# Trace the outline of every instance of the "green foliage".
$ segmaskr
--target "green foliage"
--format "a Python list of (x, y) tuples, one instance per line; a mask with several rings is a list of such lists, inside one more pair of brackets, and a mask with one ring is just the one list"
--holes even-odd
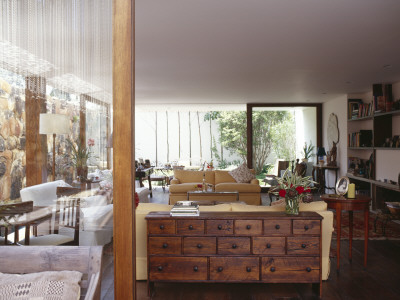
[(307, 159), (308, 159), (315, 156), (315, 154), (313, 152), (315, 148), (312, 144), (311, 140), (309, 145), (308, 146), (306, 142), (303, 148), (304, 158)]
[(69, 139), (66, 140), (69, 145), (71, 149), (70, 157), (72, 162), (73, 166), (78, 167), (85, 167), (88, 165), (88, 161), (92, 156), (90, 149), (90, 147), (86, 147), (84, 143), (81, 143), (80, 139), (78, 138), (75, 142)]
[(276, 124), (271, 128), (272, 132), (273, 141), (272, 146), (274, 152), (277, 158), (289, 161), (295, 160), (296, 156), (296, 131), (294, 117), (293, 113), (287, 112), (286, 114), (278, 124)]

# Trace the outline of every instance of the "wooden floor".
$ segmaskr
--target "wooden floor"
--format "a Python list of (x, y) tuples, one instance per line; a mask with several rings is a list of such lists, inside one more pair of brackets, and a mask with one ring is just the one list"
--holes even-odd
[[(363, 266), (363, 241), (353, 241), (353, 260), (351, 264), (348, 259), (348, 241), (343, 241), (341, 248), (341, 265), (340, 272), (336, 272), (336, 258), (331, 259), (331, 273), (328, 281), (323, 282), (323, 299), (386, 299), (400, 299), (400, 241), (385, 241), (369, 240), (369, 246), (368, 265), (366, 270)], [(311, 284), (160, 284), (155, 284), (155, 290), (151, 298), (147, 296), (147, 287), (145, 281), (137, 281), (137, 299), (172, 300), (244, 300), (279, 299), (319, 299), (313, 291)], [(113, 299), (113, 269), (111, 263), (104, 271), (102, 285), (102, 299)], [(332, 246), (335, 247), (336, 241), (332, 241)]]

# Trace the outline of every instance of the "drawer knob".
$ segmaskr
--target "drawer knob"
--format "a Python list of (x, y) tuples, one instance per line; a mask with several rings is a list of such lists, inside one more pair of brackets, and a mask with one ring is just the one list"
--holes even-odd
[(217, 271), (220, 272), (224, 271), (223, 270), (223, 267), (218, 267)]
[(251, 225), (247, 225), (246, 228), (246, 229), (250, 230), (251, 229)]
[(236, 244), (232, 244), (232, 248), (235, 249), (237, 248), (237, 245)]
[(271, 272), (275, 272), (275, 267), (271, 267), (270, 270)]
[(303, 249), (306, 248), (306, 244), (302, 244), (301, 246)]
[(280, 229), (280, 225), (276, 224), (278, 225), (275, 225), (275, 227), (277, 230)]
[(194, 229), (193, 225), (189, 225), (188, 229), (189, 227), (189, 230), (193, 230)]
[(161, 271), (163, 270), (163, 267), (162, 266), (158, 266), (158, 270)]
[(222, 230), (222, 225), (218, 225), (218, 230)]
[(308, 225), (305, 225), (304, 228), (306, 232), (309, 228)]
[(164, 249), (168, 247), (168, 244), (166, 243), (165, 242), (162, 246)]
[(198, 270), (198, 266), (194, 266), (193, 268), (194, 272), (197, 272)]
[(266, 247), (269, 248), (271, 248), (271, 244), (269, 243), (267, 243)]
[(247, 267), (246, 270), (247, 272), (251, 272), (251, 267)]
[(311, 268), (309, 267), (307, 267), (306, 270), (307, 272), (311, 272)]
[(202, 244), (197, 244), (197, 248), (201, 249), (203, 247)]
[(164, 225), (160, 225), (159, 228), (162, 230), (165, 228)]

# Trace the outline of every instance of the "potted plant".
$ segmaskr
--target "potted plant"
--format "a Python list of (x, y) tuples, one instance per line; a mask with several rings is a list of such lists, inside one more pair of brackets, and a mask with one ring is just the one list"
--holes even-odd
[(310, 143), (308, 146), (306, 142), (305, 143), (303, 149), (304, 158), (301, 160), (304, 162), (308, 162), (308, 159), (315, 156), (315, 154), (313, 152), (315, 148), (310, 141)]
[(76, 169), (78, 178), (80, 182), (86, 182), (88, 173), (88, 161), (92, 156), (91, 149), (94, 145), (94, 139), (88, 139), (88, 146), (87, 148), (84, 143), (82, 143), (79, 137), (75, 142), (67, 138), (67, 143), (70, 145), (71, 149), (70, 157), (73, 165)]

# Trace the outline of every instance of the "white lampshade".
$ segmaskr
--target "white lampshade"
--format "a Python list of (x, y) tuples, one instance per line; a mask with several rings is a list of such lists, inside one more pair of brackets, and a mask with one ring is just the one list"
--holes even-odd
[(70, 122), (69, 117), (65, 115), (57, 114), (40, 114), (39, 131), (40, 134), (65, 134), (69, 132)]

